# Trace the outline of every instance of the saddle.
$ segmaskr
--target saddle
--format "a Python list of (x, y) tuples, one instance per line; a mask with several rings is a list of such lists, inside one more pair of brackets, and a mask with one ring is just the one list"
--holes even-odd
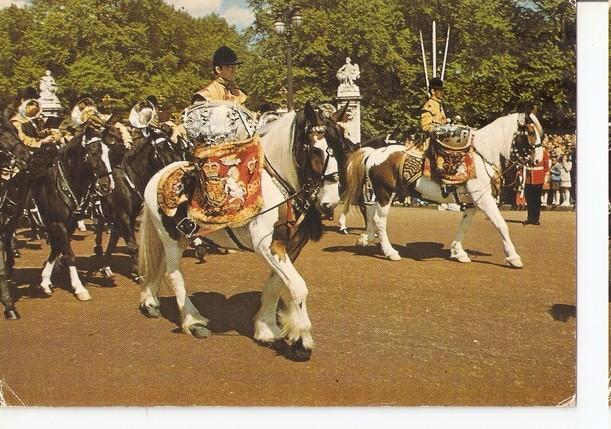
[[(230, 226), (235, 227), (240, 226), (261, 211), (263, 204), (261, 176), (264, 165), (264, 154), (259, 142), (258, 135), (246, 140), (225, 142), (212, 146), (199, 145), (194, 150), (194, 161), (176, 163), (174, 167), (164, 173), (160, 179), (157, 192), (160, 210), (163, 215), (177, 220), (175, 229), (181, 221), (193, 219), (203, 228), (203, 234)], [(182, 215), (183, 219), (176, 219)]]

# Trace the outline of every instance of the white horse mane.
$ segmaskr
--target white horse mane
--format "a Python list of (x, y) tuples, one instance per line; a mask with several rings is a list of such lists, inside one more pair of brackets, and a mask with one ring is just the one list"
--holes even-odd
[(474, 141), (474, 145), (477, 150), (483, 157), (486, 161), (500, 166), (500, 155), (509, 159), (513, 136), (517, 129), (519, 117), (525, 115), (522, 113), (513, 113), (499, 118), (475, 132)]
[(267, 158), (277, 172), (296, 189), (300, 188), (293, 153), (294, 124), (296, 113), (291, 111), (269, 124), (269, 128), (261, 139), (261, 143), (264, 148)]

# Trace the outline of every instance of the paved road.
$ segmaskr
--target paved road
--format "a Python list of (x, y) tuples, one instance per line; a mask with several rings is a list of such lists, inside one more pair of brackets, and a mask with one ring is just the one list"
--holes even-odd
[[(114, 282), (86, 273), (94, 269), (92, 233), (77, 233), (75, 244), (80, 272), (94, 299), (89, 302), (78, 302), (68, 291), (59, 288), (50, 299), (28, 298), (28, 285), (37, 281), (47, 252), (42, 242), (25, 242), (25, 235), (18, 236), (24, 245), (14, 278), (22, 295), (17, 304), (23, 319), (17, 322), (0, 321), (0, 377), (26, 405), (80, 406), (141, 405), (554, 405), (575, 392), (576, 322), (574, 317), (576, 264), (575, 212), (544, 212), (541, 226), (522, 226), (523, 212), (502, 212), (526, 267), (520, 271), (504, 265), (500, 237), (483, 215), (478, 213), (464, 245), (474, 261), (467, 265), (448, 261), (448, 249), (461, 213), (418, 208), (392, 208), (388, 231), (404, 259), (396, 263), (382, 259), (375, 247), (360, 249), (353, 246), (360, 229), (347, 236), (338, 234), (331, 223), (321, 242), (309, 244), (296, 264), (311, 289), (308, 305), (316, 347), (309, 362), (296, 363), (252, 342), (251, 320), (258, 308), (260, 286), (269, 273), (254, 254), (210, 255), (206, 264), (196, 264), (188, 251), (184, 260), (187, 285), (197, 307), (210, 320), (214, 336), (200, 341), (179, 332), (175, 302), (169, 290), (162, 291), (162, 319), (148, 320), (137, 312), (139, 288), (124, 276), (130, 271), (126, 254), (116, 256), (113, 267), (117, 275)], [(68, 283), (68, 275), (59, 273), (53, 281), (59, 287)], [(15, 406), (18, 402), (5, 386), (4, 399)], [(357, 217), (350, 218), (354, 227), (362, 225)]]

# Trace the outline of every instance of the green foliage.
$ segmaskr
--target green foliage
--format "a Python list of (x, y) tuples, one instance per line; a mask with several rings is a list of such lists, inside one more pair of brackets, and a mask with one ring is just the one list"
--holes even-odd
[(256, 18), (253, 26), (241, 34), (217, 15), (195, 18), (158, 0), (34, 0), (27, 8), (8, 7), (0, 11), (0, 97), (10, 102), (24, 85), (36, 85), (46, 69), (51, 69), (59, 85), (59, 95), (66, 106), (73, 104), (81, 93), (89, 93), (99, 100), (106, 94), (117, 100), (114, 108), (127, 112), (135, 102), (150, 94), (156, 95), (177, 111), (188, 104), (192, 94), (211, 78), (211, 57), (217, 47), (223, 44), (233, 47), (244, 62), (239, 74), (239, 85), (248, 95), (247, 106), (256, 110), (264, 103), (284, 104), (281, 88), (286, 87), (287, 37), (274, 33), (274, 22), (284, 8), (299, 6), (303, 19), (303, 25), (292, 30), (293, 69), (296, 107), (300, 108), (307, 100), (333, 101), (338, 83), (335, 75), (347, 55), (361, 67), (362, 125), (364, 136), (396, 132), (403, 137), (418, 131), (420, 108), (426, 97), (419, 37), (419, 31), (423, 32), (429, 70), (431, 66), (431, 21), (437, 20), (438, 73), (441, 69), (446, 28), (451, 25), (450, 45), (445, 73), (447, 114), (462, 116), (469, 125), (479, 126), (504, 113), (521, 110), (527, 102), (539, 105), (544, 127), (549, 130), (574, 130), (576, 94), (575, 10), (566, 0), (489, 0), (485, 2), (478, 0), (342, 0), (249, 0)]

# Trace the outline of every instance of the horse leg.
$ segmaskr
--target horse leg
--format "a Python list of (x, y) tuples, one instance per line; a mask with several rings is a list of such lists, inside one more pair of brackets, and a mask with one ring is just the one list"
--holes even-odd
[(207, 326), (209, 320), (200, 315), (198, 311), (192, 303), (186, 291), (184, 279), (180, 267), (183, 251), (178, 242), (173, 241), (164, 243), (166, 258), (166, 273), (172, 288), (176, 296), (178, 306), (180, 313), (182, 331), (198, 338), (203, 338), (209, 336), (210, 332)]
[(366, 233), (361, 234), (357, 240), (356, 245), (359, 246), (367, 246), (368, 244), (376, 242), (377, 238), (376, 225), (374, 221), (376, 210), (375, 204), (367, 204), (364, 206), (364, 210), (361, 206), (361, 211), (363, 215), (365, 222), (366, 229)]
[(79, 277), (75, 264), (75, 256), (70, 244), (70, 237), (76, 228), (76, 220), (67, 225), (60, 223), (55, 223), (59, 247), (59, 251), (65, 256), (65, 263), (69, 270), (71, 286), (75, 295), (78, 300), (83, 301), (91, 300), (91, 295), (83, 285)]
[(375, 205), (375, 214), (373, 219), (380, 241), (381, 248), (385, 256), (390, 260), (397, 261), (401, 259), (401, 258), (397, 250), (393, 248), (387, 234), (387, 223), (388, 215), (391, 205), (392, 197), (386, 206), (382, 206), (376, 202)]
[(123, 214), (120, 218), (118, 229), (119, 233), (126, 243), (127, 251), (132, 261), (132, 269), (131, 276), (133, 280), (137, 282), (140, 281), (140, 276), (138, 270), (138, 247), (134, 232), (135, 222), (132, 222), (127, 214)]
[(485, 213), (501, 235), (503, 244), (504, 251), (506, 256), (505, 260), (512, 268), (522, 268), (523, 264), (521, 259), (514, 246), (509, 235), (509, 229), (499, 210), (495, 200), (491, 194), (487, 193), (478, 198), (474, 196), (474, 200), (477, 207)]
[(264, 284), (261, 296), (261, 305), (254, 319), (254, 334), (253, 338), (258, 342), (265, 344), (270, 344), (283, 337), (280, 329), (277, 324), (277, 309), (280, 296), (280, 292), (284, 285), (281, 279), (276, 272), (272, 272), (265, 284)]
[(115, 227), (111, 228), (111, 232), (104, 257), (101, 270), (100, 271), (103, 277), (108, 278), (114, 277), (114, 273), (112, 271), (110, 266), (112, 255), (116, 248), (117, 243), (119, 239), (119, 233)]
[(346, 223), (346, 215), (342, 212), (338, 220), (339, 228), (339, 232), (346, 235), (349, 233), (348, 230)]
[(476, 212), (476, 207), (468, 207), (464, 212), (461, 219), (458, 230), (454, 239), (451, 244), (450, 252), (451, 250), (450, 258), (458, 260), (460, 262), (466, 263), (471, 262), (471, 260), (468, 255), (465, 251), (462, 246), (462, 242), (466, 233), (470, 226)]
[(98, 256), (102, 256), (103, 254), (102, 240), (104, 229), (104, 223), (101, 219), (97, 218), (97, 222), (95, 224), (95, 245), (93, 250), (95, 255)]
[[(306, 303), (308, 291), (305, 281), (296, 270), (289, 258), (279, 260), (270, 252), (271, 233), (263, 227), (262, 223), (249, 223), (250, 232), (253, 243), (256, 243), (255, 252), (263, 257), (286, 287), (280, 289), (280, 295), (285, 305), (286, 309), (280, 313), (280, 335), (290, 346), (288, 358), (298, 361), (309, 360), (314, 343), (311, 334), (311, 322), (308, 315)], [(269, 320), (270, 314), (271, 303), (268, 299), (274, 299), (276, 280), (270, 279), (267, 284), (269, 294), (263, 294), (261, 299), (265, 299), (263, 313)]]
[(5, 243), (5, 239), (0, 239), (0, 301), (4, 307), (4, 317), (8, 320), (17, 320), (21, 318), (15, 307), (13, 296), (10, 289), (9, 280), (9, 276), (6, 269), (5, 258), (7, 254)]

